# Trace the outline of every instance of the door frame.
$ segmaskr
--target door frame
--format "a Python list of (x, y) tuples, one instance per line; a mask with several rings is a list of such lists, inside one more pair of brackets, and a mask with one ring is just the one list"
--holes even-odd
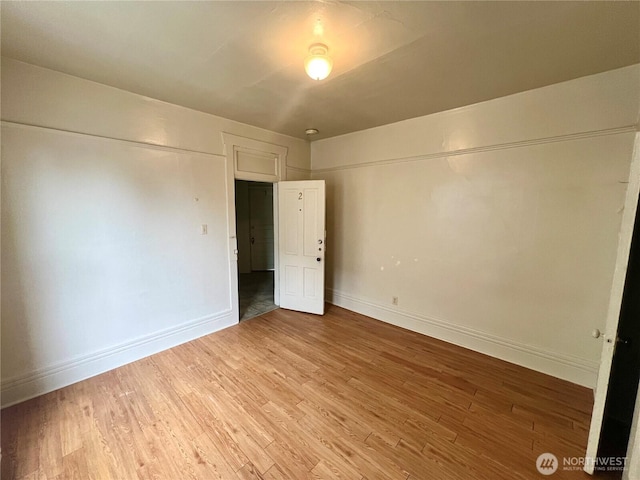
[[(278, 229), (277, 190), (278, 181), (286, 180), (287, 147), (236, 135), (222, 131), (223, 154), (225, 158), (227, 206), (227, 220), (229, 263), (230, 306), (235, 323), (239, 323), (238, 251), (236, 217), (235, 190), (235, 180), (255, 181), (273, 184), (274, 214), (274, 304), (279, 306), (280, 300), (279, 280)], [(257, 168), (252, 170), (245, 165), (241, 165), (239, 158), (241, 153), (246, 153), (257, 158)]]
[[(627, 460), (626, 469), (623, 473), (623, 480), (631, 480), (640, 476), (640, 385), (636, 397), (635, 407), (627, 450)], [(638, 132), (635, 137), (633, 162), (637, 165), (640, 165), (640, 132)], [(637, 172), (637, 176), (640, 176), (640, 172)]]
[[(619, 233), (616, 261), (612, 282), (605, 331), (601, 337), (604, 341), (602, 348), (597, 382), (594, 394), (594, 404), (592, 412), (584, 470), (590, 474), (594, 472), (602, 426), (605, 420), (605, 408), (610, 379), (613, 356), (615, 352), (617, 334), (631, 246), (640, 191), (640, 133), (636, 133), (630, 167), (629, 178)], [(629, 444), (630, 448), (637, 439), (632, 430)], [(638, 417), (638, 400), (634, 417)], [(640, 399), (639, 391), (636, 399)]]

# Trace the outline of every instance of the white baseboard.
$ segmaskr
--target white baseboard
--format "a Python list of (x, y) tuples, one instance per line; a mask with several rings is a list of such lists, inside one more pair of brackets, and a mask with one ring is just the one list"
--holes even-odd
[(441, 320), (384, 306), (331, 289), (327, 289), (327, 302), (382, 321), (494, 357), (587, 387), (593, 388), (596, 383), (598, 367), (597, 362), (546, 350), (536, 346), (527, 345)]
[(134, 340), (50, 366), (22, 375), (3, 380), (0, 387), (1, 405), (4, 408), (69, 385), (189, 341), (220, 330), (238, 323), (230, 309), (222, 312), (193, 320), (168, 329), (138, 338)]

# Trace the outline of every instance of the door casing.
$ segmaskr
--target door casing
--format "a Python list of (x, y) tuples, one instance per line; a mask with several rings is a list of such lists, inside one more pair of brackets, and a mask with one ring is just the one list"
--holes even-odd
[(230, 308), (235, 322), (239, 323), (238, 274), (238, 250), (236, 226), (235, 187), (235, 180), (241, 180), (273, 183), (274, 213), (274, 303), (279, 306), (280, 300), (278, 263), (278, 242), (277, 187), (277, 182), (285, 179), (285, 170), (288, 148), (284, 146), (269, 143), (228, 133), (222, 131), (223, 152), (226, 158), (227, 218), (227, 223), (229, 262)]

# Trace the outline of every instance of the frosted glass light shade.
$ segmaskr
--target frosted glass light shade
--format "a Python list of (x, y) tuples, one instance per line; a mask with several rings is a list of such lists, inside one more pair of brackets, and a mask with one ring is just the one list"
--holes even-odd
[(330, 74), (333, 64), (332, 60), (327, 56), (328, 48), (322, 44), (313, 44), (309, 49), (309, 55), (305, 60), (305, 69), (310, 78), (317, 80), (321, 80), (326, 78)]

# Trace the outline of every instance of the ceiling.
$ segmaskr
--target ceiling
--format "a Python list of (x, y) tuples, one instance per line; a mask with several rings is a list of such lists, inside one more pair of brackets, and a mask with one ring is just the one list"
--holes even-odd
[[(313, 139), (324, 138), (466, 105), (640, 62), (640, 2), (439, 2), (433, 1), (383, 2), (300, 1), (128, 2), (2, 2), (1, 7), (1, 48), (5, 56), (191, 108), (301, 138), (308, 127), (321, 130)], [(318, 83), (307, 77), (302, 66), (310, 44), (319, 41), (327, 44), (335, 66), (329, 78)]]

